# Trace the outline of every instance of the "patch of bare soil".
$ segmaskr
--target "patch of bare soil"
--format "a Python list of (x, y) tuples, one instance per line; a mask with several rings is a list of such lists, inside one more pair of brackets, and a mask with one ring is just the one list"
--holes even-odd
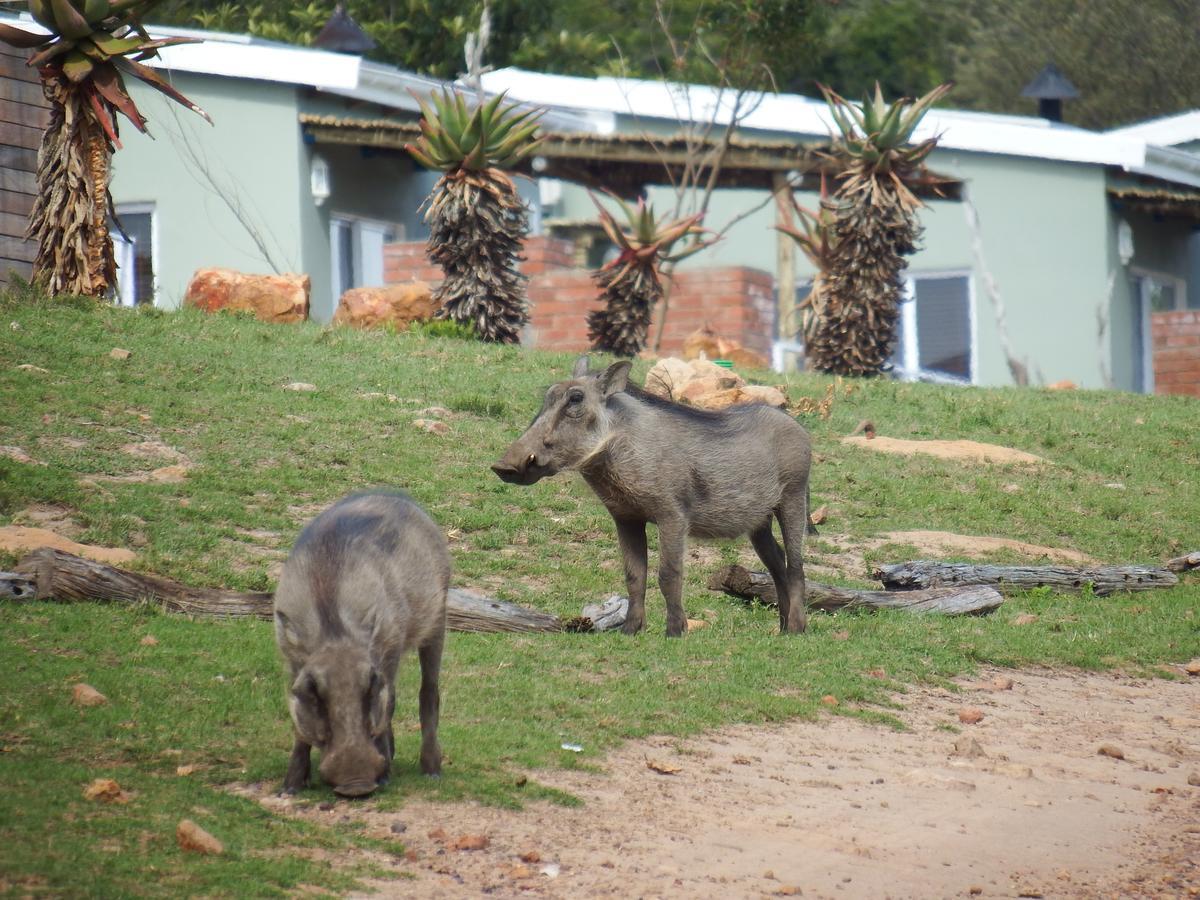
[[(1200, 681), (1134, 680), (1118, 675), (990, 670), (958, 692), (924, 687), (899, 696), (904, 732), (842, 716), (767, 727), (734, 727), (686, 741), (660, 738), (628, 743), (605, 759), (603, 774), (545, 770), (534, 777), (580, 796), (584, 805), (573, 810), (538, 801), (517, 812), (463, 803), (411, 802), (397, 812), (379, 813), (370, 801), (300, 804), (273, 796), (274, 784), (239, 788), (279, 812), (320, 821), (360, 820), (372, 836), (397, 842), (396, 879), (371, 881), (372, 897), (629, 897), (714, 898), (801, 895), (812, 898), (1054, 897), (1182, 897), (1200, 894)], [(982, 715), (977, 725), (960, 725), (960, 711), (969, 706)]]
[(111, 565), (119, 565), (135, 558), (136, 554), (132, 551), (122, 548), (110, 548), (92, 545), (79, 544), (45, 528), (18, 526), (0, 527), (0, 550), (16, 553), (24, 553), (46, 546)]
[(917, 547), (920, 552), (929, 554), (954, 553), (972, 556), (980, 556), (1006, 550), (1013, 551), (1033, 561), (1043, 557), (1061, 563), (1087, 565), (1096, 562), (1092, 557), (1077, 551), (1031, 544), (1007, 538), (965, 535), (938, 531), (915, 530), (885, 533), (882, 540), (876, 539), (876, 547), (886, 542), (909, 544)]
[(74, 519), (75, 510), (68, 506), (57, 504), (38, 503), (29, 506), (13, 515), (12, 524), (47, 529), (69, 539), (75, 539), (84, 530)]
[(872, 439), (860, 434), (842, 437), (842, 443), (855, 445), (880, 452), (906, 455), (919, 454), (931, 455), (939, 458), (973, 462), (997, 463), (1046, 464), (1047, 460), (1034, 454), (1001, 446), (967, 440), (911, 440), (877, 436)]

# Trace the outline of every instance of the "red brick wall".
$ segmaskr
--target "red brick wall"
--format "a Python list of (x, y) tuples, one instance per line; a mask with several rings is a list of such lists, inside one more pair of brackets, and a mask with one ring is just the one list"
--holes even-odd
[(1200, 311), (1190, 310), (1151, 314), (1155, 392), (1159, 394), (1182, 394), (1200, 397)]
[[(707, 324), (722, 337), (733, 339), (770, 359), (774, 317), (774, 278), (769, 273), (745, 267), (723, 267), (682, 272), (675, 277), (662, 349), (665, 353), (678, 352), (687, 336)], [(529, 277), (528, 294), (531, 305), (530, 344), (541, 349), (567, 351), (588, 349), (586, 314), (599, 307), (598, 290), (587, 270), (573, 268), (573, 245), (570, 241), (540, 236), (528, 239), (522, 271)], [(389, 283), (417, 280), (435, 282), (441, 279), (441, 271), (427, 262), (424, 243), (400, 243), (384, 247), (385, 280)], [(650, 336), (651, 347), (655, 340), (657, 323)]]

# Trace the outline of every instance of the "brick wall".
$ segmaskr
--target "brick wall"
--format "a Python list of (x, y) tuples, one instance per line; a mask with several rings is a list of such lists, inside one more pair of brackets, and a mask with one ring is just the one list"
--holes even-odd
[(1157, 394), (1182, 394), (1200, 397), (1200, 310), (1152, 313), (1151, 320), (1155, 390)]
[[(679, 352), (687, 335), (706, 325), (718, 333), (770, 358), (774, 316), (774, 277), (768, 273), (747, 267), (721, 267), (683, 272), (676, 276), (670, 299), (670, 308), (662, 348), (664, 353)], [(538, 235), (527, 240), (522, 270), (529, 278), (527, 290), (531, 306), (529, 344), (542, 350), (579, 351), (588, 349), (586, 314), (599, 307), (598, 290), (587, 270), (574, 268), (574, 247), (570, 241)], [(390, 283), (418, 280), (433, 282), (440, 281), (441, 271), (427, 262), (424, 243), (401, 243), (385, 246), (385, 280)], [(651, 347), (657, 337), (653, 328), (650, 337)]]

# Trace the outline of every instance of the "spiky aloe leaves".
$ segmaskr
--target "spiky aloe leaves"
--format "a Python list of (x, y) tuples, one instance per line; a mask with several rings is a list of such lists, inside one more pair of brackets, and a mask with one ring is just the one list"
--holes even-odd
[(443, 270), (444, 278), (434, 291), (434, 299), (441, 305), (437, 316), (471, 326), (482, 340), (516, 344), (528, 319), (523, 276), (517, 270), (528, 221), (526, 208), (510, 178), (502, 171), (528, 156), (539, 144), (536, 134), (542, 110), (520, 110), (516, 104), (505, 104), (502, 94), (472, 108), (461, 94), (448, 90), (431, 96), (431, 104), (417, 98), (422, 110), (421, 138), (406, 147), (418, 164), (444, 172), (426, 202), (425, 221), (431, 226), (426, 255)]
[(459, 170), (478, 172), (488, 169), (509, 169), (533, 152), (541, 141), (535, 137), (543, 110), (535, 109), (520, 110), (517, 103), (505, 104), (503, 92), (486, 103), (469, 108), (463, 94), (447, 89), (431, 96), (432, 106), (417, 97), (423, 116), (420, 123), (422, 135), (415, 144), (410, 144), (405, 148), (424, 167), (448, 172)]
[[(625, 217), (624, 225), (592, 196), (599, 211), (600, 224), (618, 251), (617, 257), (593, 274), (606, 306), (588, 315), (589, 338), (597, 350), (623, 356), (635, 356), (645, 345), (655, 306), (664, 294), (658, 270), (664, 262), (676, 262), (710, 245), (712, 241), (699, 238), (704, 231), (699, 225), (701, 214), (683, 217), (672, 222), (660, 222), (651, 205), (640, 199), (634, 207), (615, 197)], [(686, 236), (694, 236), (693, 242), (681, 251), (671, 254), (671, 248)]]
[(805, 327), (806, 353), (814, 370), (845, 375), (878, 375), (890, 360), (903, 290), (902, 278), (907, 256), (916, 251), (921, 231), (915, 212), (921, 204), (911, 188), (930, 178), (922, 165), (937, 144), (936, 136), (910, 146), (913, 135), (928, 109), (950, 89), (950, 85), (940, 86), (916, 101), (902, 100), (887, 104), (879, 87), (858, 107), (821, 85), (837, 130), (831, 158), (839, 169), (839, 185), (832, 198), (823, 201), (819, 217), (800, 218), (803, 230), (792, 235), (820, 268), (814, 299)]
[(43, 79), (59, 77), (83, 91), (85, 101), (96, 116), (110, 141), (120, 147), (116, 125), (109, 110), (119, 110), (139, 131), (146, 132), (146, 123), (126, 89), (123, 75), (135, 77), (210, 121), (208, 114), (180, 93), (154, 70), (142, 64), (164, 47), (195, 42), (199, 39), (179, 37), (153, 41), (141, 25), (141, 17), (161, 0), (30, 0), (30, 11), (36, 21), (51, 33), (42, 35), (0, 23), (0, 40), (23, 49), (39, 48), (27, 64), (42, 69)]

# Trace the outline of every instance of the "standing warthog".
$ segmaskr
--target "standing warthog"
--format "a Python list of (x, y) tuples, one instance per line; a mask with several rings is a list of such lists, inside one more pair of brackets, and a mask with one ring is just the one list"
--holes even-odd
[[(504, 481), (527, 485), (566, 469), (577, 470), (606, 506), (616, 523), (630, 601), (624, 632), (632, 635), (643, 628), (647, 563), (646, 522), (658, 524), (660, 549), (659, 585), (667, 604), (667, 636), (680, 636), (687, 626), (682, 601), (682, 570), (686, 535), (730, 538), (748, 533), (756, 551), (772, 575), (778, 595), (781, 632), (802, 633), (806, 625), (802, 540), (807, 526), (807, 498), (811, 453), (808, 432), (785, 412), (763, 405), (736, 406), (720, 412), (703, 411), (662, 400), (628, 384), (630, 361), (617, 362), (600, 373), (588, 373), (586, 356), (579, 358), (571, 379), (549, 387), (539, 414), (492, 469)], [(772, 534), (772, 515), (779, 521), (787, 557)]]
[(283, 788), (291, 794), (309, 784), (311, 747), (322, 750), (318, 773), (341, 796), (364, 796), (386, 781), (395, 749), (391, 723), (395, 704), (395, 676), (402, 655), (417, 647), (422, 675), (418, 701), (422, 734), (420, 765), (426, 775), (440, 774), (441, 754), (437, 738), (440, 702), (439, 673), (443, 647), (450, 565), (447, 543), (440, 530), (415, 502), (400, 493), (365, 493), (346, 497), (311, 521), (301, 533), (283, 569), (274, 600), (277, 643), (290, 669), (289, 706), (295, 730), (295, 741)]

